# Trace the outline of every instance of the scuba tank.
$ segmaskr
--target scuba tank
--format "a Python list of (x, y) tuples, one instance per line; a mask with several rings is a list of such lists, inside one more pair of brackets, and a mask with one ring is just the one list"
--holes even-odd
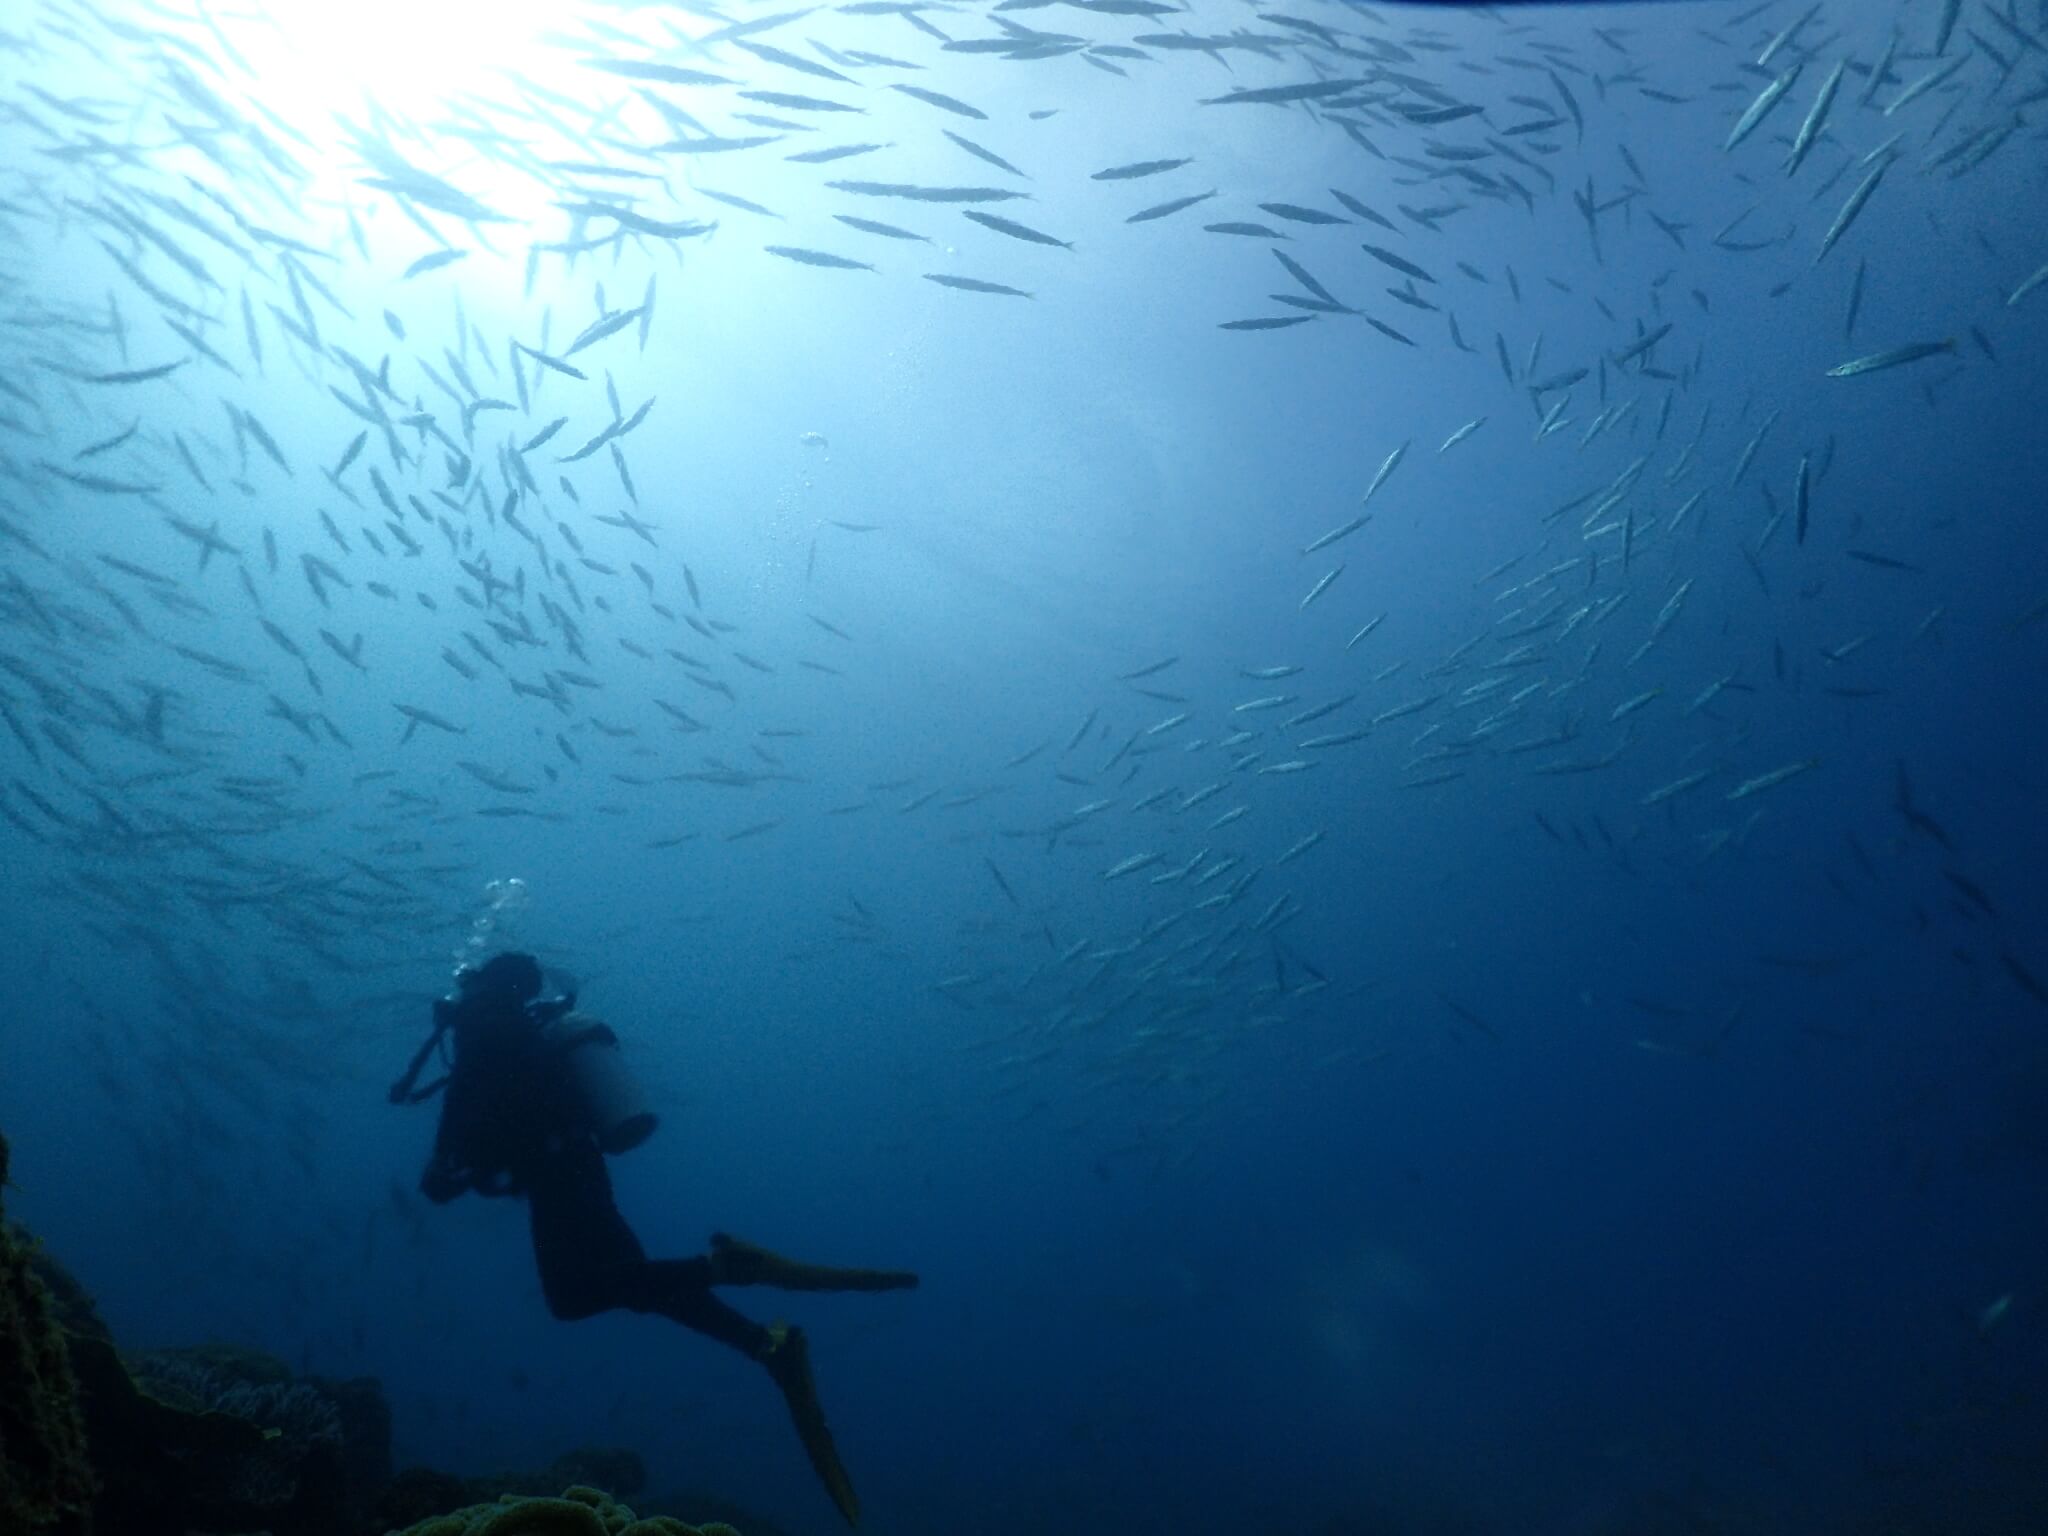
[(558, 1007), (539, 1005), (533, 1010), (542, 1016), (542, 1042), (558, 1056), (562, 1080), (577, 1129), (592, 1133), (604, 1154), (619, 1155), (638, 1147), (652, 1135), (659, 1123), (638, 1083), (624, 1063), (617, 1035), (601, 1021), (573, 1011), (572, 997)]

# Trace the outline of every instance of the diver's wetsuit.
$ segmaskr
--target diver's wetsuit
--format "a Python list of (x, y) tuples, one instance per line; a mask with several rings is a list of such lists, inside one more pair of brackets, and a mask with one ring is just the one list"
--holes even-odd
[(728, 1306), (711, 1292), (715, 1271), (711, 1257), (651, 1261), (616, 1205), (603, 1153), (587, 1135), (544, 1150), (527, 1165), (524, 1192), (528, 1200), (535, 1256), (547, 1305), (557, 1319), (577, 1320), (618, 1308), (660, 1314), (760, 1360), (773, 1345), (770, 1330)]
[[(433, 1159), (422, 1179), (422, 1191), (439, 1203), (471, 1189), (486, 1196), (523, 1195), (528, 1202), (535, 1255), (547, 1305), (556, 1318), (574, 1321), (619, 1308), (668, 1317), (760, 1360), (773, 1348), (772, 1331), (727, 1306), (710, 1293), (719, 1275), (711, 1257), (652, 1261), (617, 1207), (603, 1153), (591, 1131), (575, 1125), (564, 1099), (563, 1044), (544, 1038), (523, 1010), (487, 1006), (456, 1016), (456, 1062), (447, 1083)], [(605, 1026), (582, 1016), (570, 1016), (577, 1037)]]

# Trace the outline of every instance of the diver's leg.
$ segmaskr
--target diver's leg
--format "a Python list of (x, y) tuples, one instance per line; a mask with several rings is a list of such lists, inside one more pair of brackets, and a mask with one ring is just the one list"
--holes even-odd
[(762, 1326), (712, 1295), (717, 1256), (651, 1262), (616, 1207), (602, 1153), (591, 1143), (576, 1143), (537, 1166), (526, 1181), (536, 1256), (549, 1309), (558, 1317), (573, 1320), (616, 1308), (660, 1314), (741, 1351), (764, 1365), (782, 1392), (811, 1464), (848, 1524), (858, 1523), (858, 1501), (830, 1433), (810, 1371), (806, 1341), (800, 1330), (786, 1325)]
[(806, 1340), (800, 1329), (782, 1323), (763, 1327), (712, 1295), (712, 1260), (701, 1258), (645, 1261), (633, 1269), (630, 1282), (633, 1309), (659, 1314), (741, 1351), (764, 1365), (782, 1393), (807, 1454), (826, 1491), (849, 1524), (858, 1523), (858, 1501), (827, 1424), (810, 1370)]
[(539, 1161), (525, 1180), (534, 1248), (543, 1290), (552, 1315), (571, 1321), (633, 1304), (632, 1277), (647, 1262), (643, 1248), (617, 1208), (602, 1153), (592, 1142), (579, 1140)]
[(712, 1294), (709, 1263), (704, 1257), (685, 1260), (649, 1260), (638, 1265), (629, 1276), (630, 1298), (624, 1304), (637, 1311), (661, 1315), (725, 1344), (757, 1360), (765, 1360), (775, 1347), (772, 1330), (740, 1313)]
[(709, 1263), (712, 1285), (763, 1285), (792, 1290), (815, 1291), (877, 1291), (917, 1287), (919, 1280), (915, 1272), (822, 1266), (796, 1261), (723, 1233), (712, 1234)]

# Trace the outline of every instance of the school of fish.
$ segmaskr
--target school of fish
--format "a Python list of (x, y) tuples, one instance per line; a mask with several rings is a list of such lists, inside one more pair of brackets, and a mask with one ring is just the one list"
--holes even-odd
[[(1162, 1084), (1238, 1035), (1350, 995), (1361, 980), (1287, 940), (1321, 896), (1349, 806), (1421, 796), (1444, 818), (1506, 781), (1597, 780), (1604, 810), (1534, 818), (1540, 839), (1694, 869), (1738, 848), (1823, 776), (1827, 738), (1785, 733), (1764, 701), (1794, 677), (1844, 709), (1888, 691), (1869, 657), (1932, 642), (1946, 621), (1935, 539), (1832, 496), (1837, 438), (1810, 424), (1869, 390), (1932, 407), (2048, 303), (2048, 238), (2018, 215), (1996, 242), (2010, 276), (1941, 335), (1899, 329), (1876, 298), (1887, 252), (1869, 232), (1910, 187), (2029, 186), (2048, 92), (2048, 17), (2037, 4), (1815, 0), (1571, 10), (1105, 0), (563, 7), (539, 67), (410, 119), (367, 104), (339, 122), (297, 121), (242, 56), (251, 22), (200, 0), (28, 0), (0, 29), (0, 836), (63, 860), (50, 894), (114, 949), (145, 953), (182, 997), (238, 989), (250, 1020), (305, 1018), (317, 1005), (282, 973), (265, 990), (209, 959), (225, 935), (260, 934), (339, 976), (447, 921), (486, 871), (450, 830), (540, 819), (636, 848), (798, 841), (819, 818), (877, 817), (953, 850), (987, 903), (929, 985), (989, 1022), (977, 1042), (1009, 1077), (1077, 1051), (1137, 1084)], [(1421, 352), (1463, 357), (1471, 385), (1428, 439), (1345, 444), (1355, 485), (1327, 506), (1275, 510), (1270, 565), (1292, 584), (1273, 650), (1217, 675), (1179, 635), (1102, 666), (1055, 728), (1025, 727), (970, 780), (908, 764), (901, 779), (838, 782), (823, 725), (787, 718), (774, 688), (879, 667), (859, 613), (817, 605), (751, 628), (721, 610), (746, 573), (708, 567), (640, 451), (671, 411), (650, 360), (697, 249), (740, 245), (859, 301), (876, 284), (1029, 314), (1089, 269), (1091, 238), (1131, 224), (1160, 248), (1233, 241), (1252, 272), (1241, 305), (1185, 318), (1218, 345), (1340, 348), (1390, 372)], [(1484, 603), (1477, 627), (1392, 651), (1379, 627), (1398, 604), (1355, 606), (1380, 522), (1427, 506), (1435, 479), (1489, 439), (1573, 476), (1577, 494), (1526, 509), (1524, 547), (1458, 587)], [(1114, 99), (1138, 73), (1170, 84), (1206, 137), (1285, 113), (1347, 150), (1350, 185), (1225, 177), (1165, 121), (1101, 130), (1099, 164), (1061, 169), (1033, 151), (1042, 124)], [(1806, 551), (1889, 590), (1816, 655), (1760, 644), (1754, 668), (1701, 677), (1669, 658), (1731, 572), (1769, 604), (1814, 592)], [(1715, 285), (1797, 285), (1791, 300), (1840, 316), (1832, 357), (1713, 390)], [(1688, 222), (1693, 190), (1656, 184), (1631, 125), (1645, 115), (1726, 164), (1731, 211), (1718, 229)], [(1897, 823), (1988, 922), (1999, 908), (1898, 766)], [(807, 558), (887, 558), (889, 525), (858, 509), (819, 519)], [(489, 262), (519, 272), (525, 307), (502, 329), (463, 302), (467, 275)], [(1579, 237), (1573, 270), (1527, 268), (1491, 233), (1541, 224)], [(1991, 941), (2007, 984), (2048, 1006), (2039, 955), (2007, 931)], [(1517, 318), (1533, 288), (1580, 303), (1587, 323), (1566, 339)], [(1669, 257), (1647, 289), (1602, 282), (1623, 245)], [(848, 943), (881, 931), (877, 897), (855, 893), (829, 914)], [(309, 200), (316, 158), (343, 153), (353, 169), (348, 201)], [(809, 191), (772, 208), (747, 168), (770, 162)], [(1495, 1036), (1487, 1010), (1444, 992), (1443, 1027)], [(975, 85), (1027, 79), (1041, 110), (999, 109)], [(1046, 894), (1081, 878), (1094, 887), (1085, 913)]]

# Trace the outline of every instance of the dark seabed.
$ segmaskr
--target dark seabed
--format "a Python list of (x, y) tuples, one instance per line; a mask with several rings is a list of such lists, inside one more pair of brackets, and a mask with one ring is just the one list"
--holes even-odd
[(834, 6), (620, 0), (7, 0), (0, 8), (0, 847), (9, 895), (0, 1060), (6, 1213), (42, 1244), (63, 1337), (0, 1246), (0, 1528), (82, 1533), (81, 1456), (101, 1479), (98, 1529), (370, 1536), (479, 1499), (595, 1482), (635, 1507), (772, 1534), (843, 1529), (762, 1369), (658, 1316), (551, 1317), (518, 1201), (421, 1197), (437, 1108), (387, 1101), (460, 960), (531, 949), (612, 1026), (662, 1128), (611, 1164), (619, 1205), (653, 1254), (693, 1256), (720, 1230), (820, 1262), (914, 1268), (922, 1287), (886, 1295), (730, 1293), (748, 1316), (799, 1322), (869, 1530), (895, 1535), (2039, 1536), (2048, 1510), (2048, 0), (1750, 0), (1480, 7), (1212, 0), (866, 0)]

